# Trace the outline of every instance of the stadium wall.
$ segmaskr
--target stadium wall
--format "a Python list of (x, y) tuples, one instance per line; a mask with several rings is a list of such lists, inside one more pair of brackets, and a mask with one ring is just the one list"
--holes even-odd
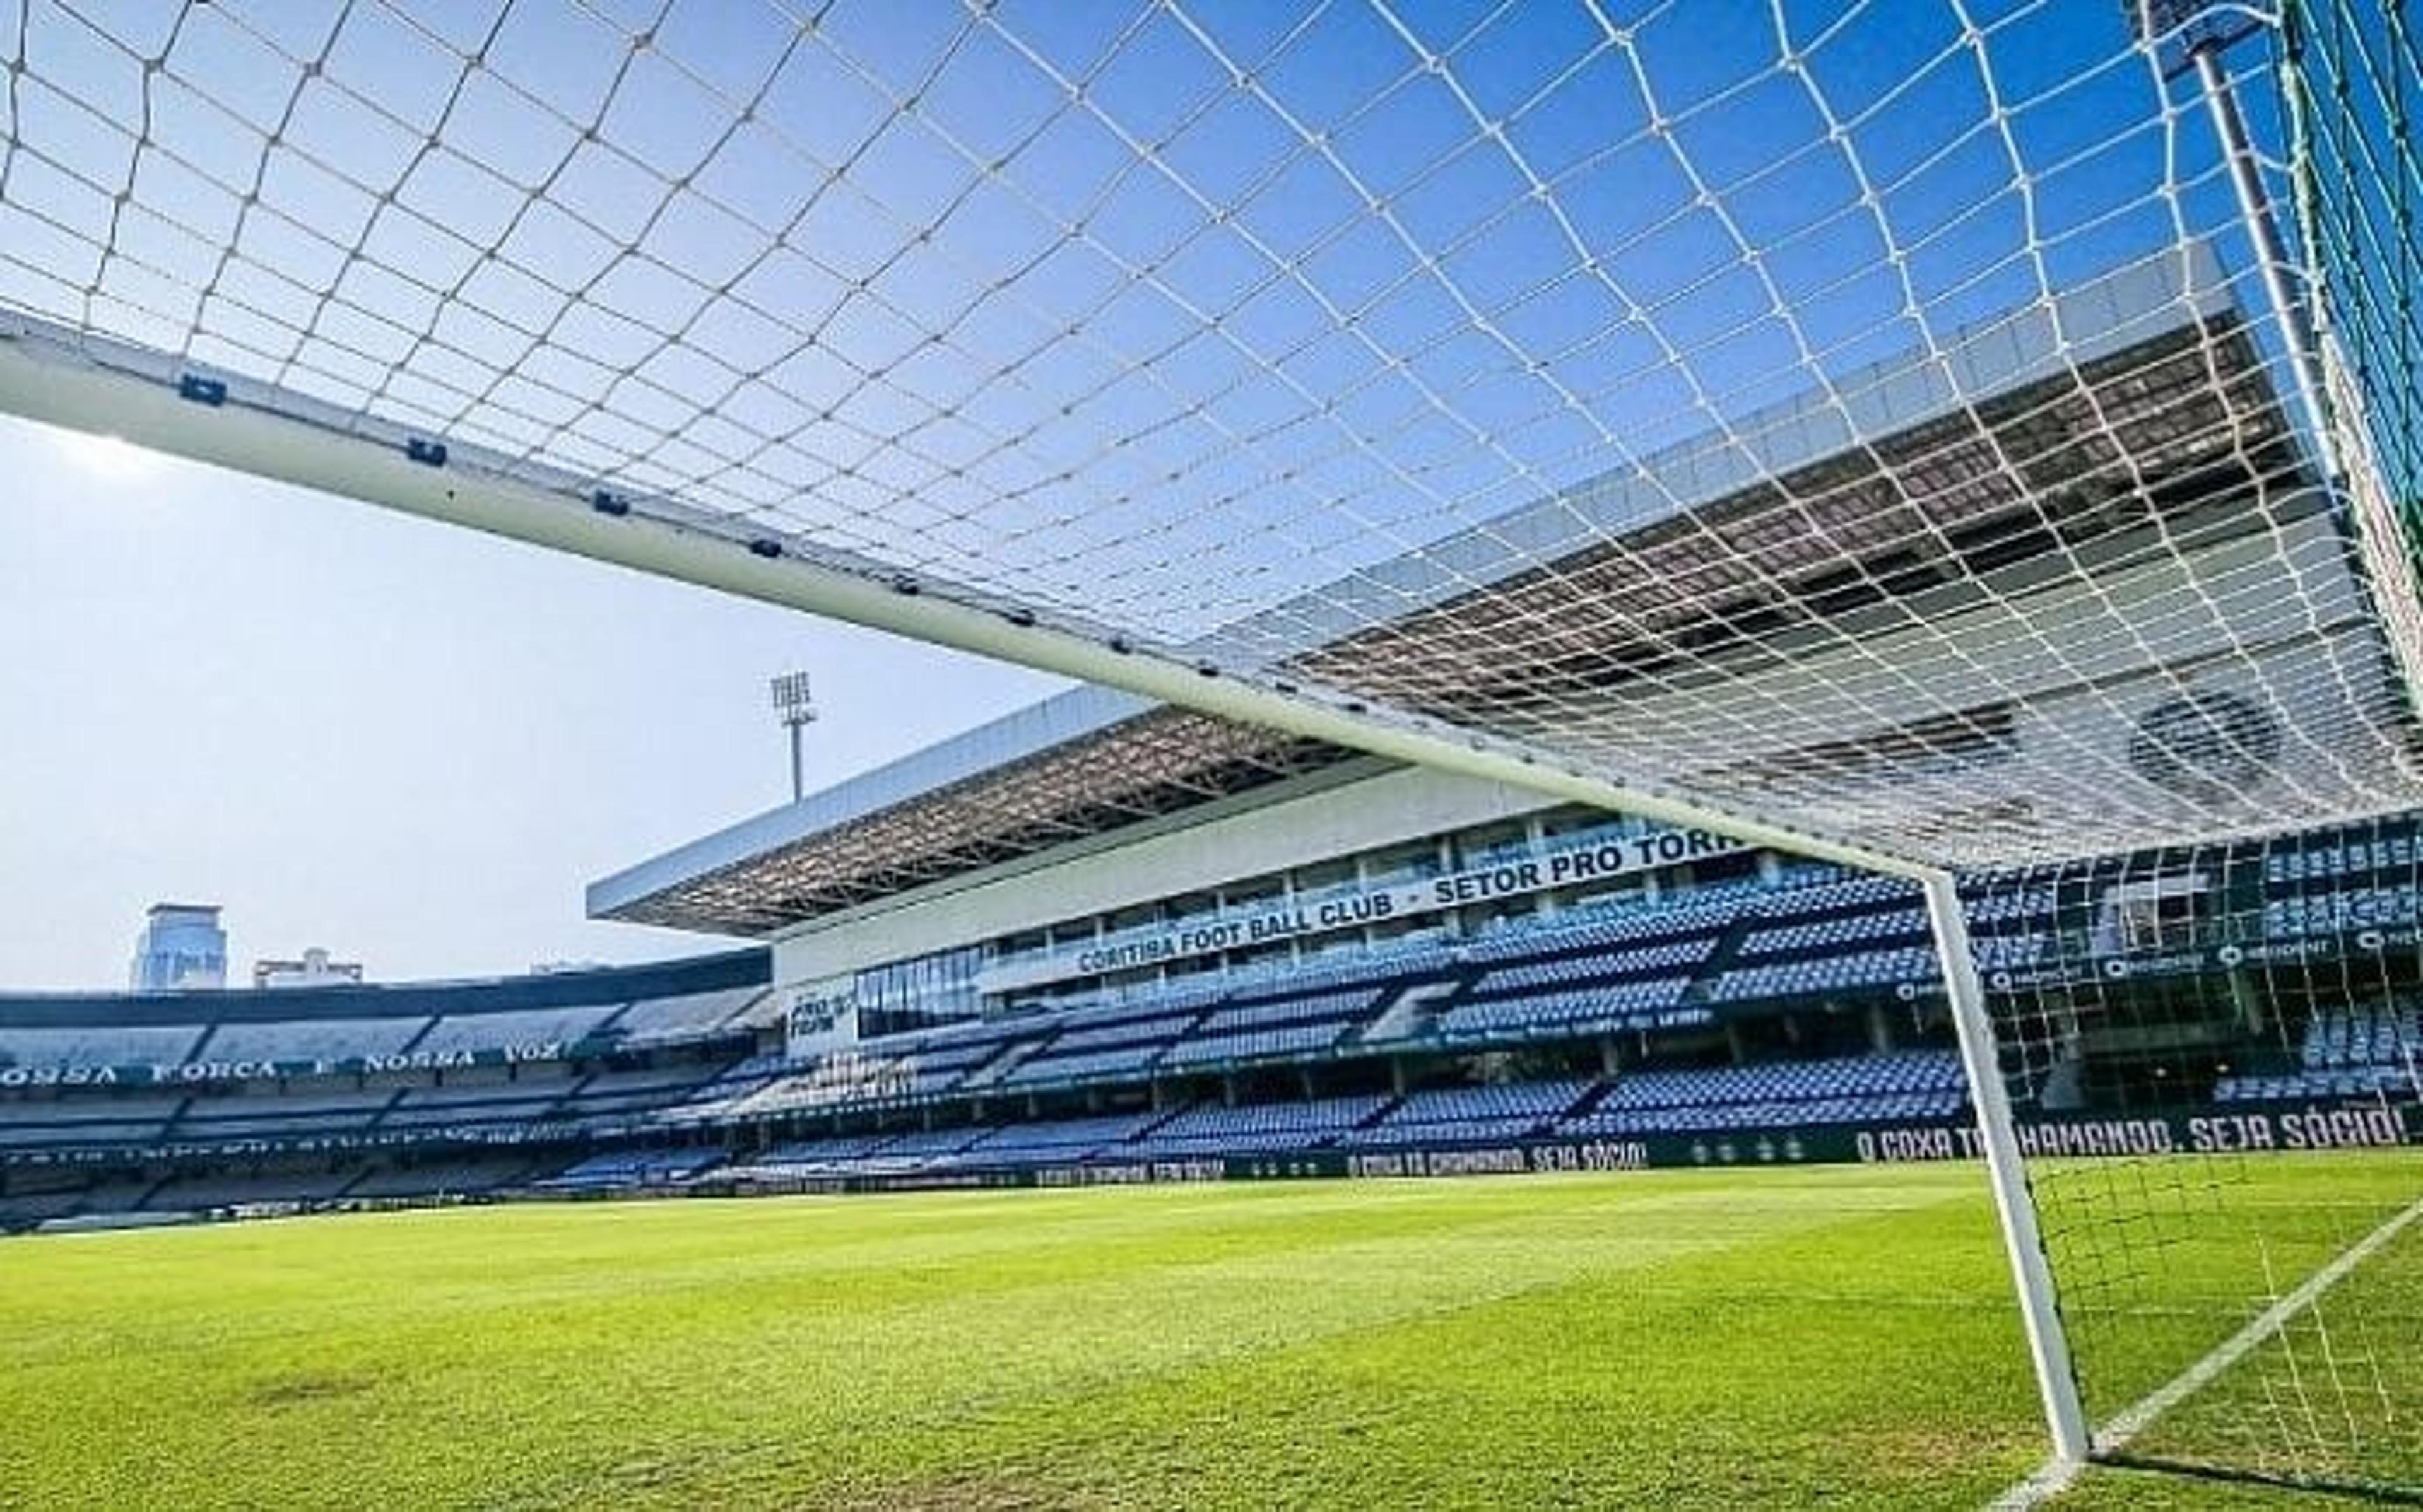
[(1114, 842), (1076, 846), (816, 920), (775, 938), (774, 982), (794, 989), (854, 971), (1235, 881), (1556, 807), (1532, 791), (1428, 769), (1366, 766), (1349, 782), (1324, 772), (1118, 833)]

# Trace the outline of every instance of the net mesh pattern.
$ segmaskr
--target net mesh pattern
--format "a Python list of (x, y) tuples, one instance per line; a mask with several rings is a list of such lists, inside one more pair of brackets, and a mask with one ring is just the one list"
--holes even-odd
[(2192, 846), (2117, 861), (2042, 867), (1974, 883), (1968, 895), (2038, 1221), (2087, 1417), (2109, 1457), (2411, 1496), (2423, 1483), (2423, 840), (2410, 816), (2257, 844)]
[[(666, 4), (637, 0), (230, 0), (174, 8), (19, 0), (0, 9), (0, 361), (37, 349), (539, 488), (699, 528), (1312, 701), (1897, 857), (1977, 869), (1970, 906), (2079, 1380), (2106, 1441), (2148, 1457), (2375, 1487), (2423, 1483), (2417, 1180), (2415, 838), (2411, 680), (2423, 656), (2408, 537), (2418, 495), (2416, 38), (2404, 7), (2293, 0), (2275, 33), (2239, 8), (2033, 0), (1615, 0)], [(2275, 201), (2286, 241), (2265, 235), (2248, 193)], [(2329, 843), (2253, 841), (2333, 823)], [(2250, 134), (2229, 150), (2223, 92)]]
[[(1446, 731), (1559, 766), (1929, 862), (2012, 863), (2387, 811), (2415, 802), (2396, 597), (2296, 394), (2300, 324), (2271, 302), (2199, 85), (2137, 36), (2122, 8), (1988, 0), (1633, 6), (1603, 4), (669, 5), (590, 0), (118, 6), (25, 0), (0, 12), (0, 306), (15, 337), (394, 444), (403, 436), (583, 502), (594, 493), (835, 564), (1391, 722)], [(2288, 131), (2261, 39), (2232, 53), (2275, 193)]]
[[(2105, 1456), (2410, 1498), (2423, 1486), (2423, 1159), (2422, 838), (2409, 813), (2255, 843), (2181, 843), (2122, 859), (2042, 864), (1975, 884), (1969, 903), (2028, 1167), (2028, 1181), (2084, 1405)], [(2408, 290), (2418, 266), (2412, 209), (2423, 188), (2413, 125), (2423, 72), (2404, 7), (2291, 0), (2280, 21), (2279, 92), (2248, 102), (2276, 112), (2268, 161), (2290, 181), (2295, 254), (2284, 320), (2309, 345), (2323, 453), (2332, 458), (2389, 657), (2413, 671), (2417, 317)], [(2219, 52), (2251, 24), (2235, 8), (2180, 6), (2187, 72), (2197, 42)]]
[(2409, 531), (2418, 528), (2414, 512), (2423, 498), (2423, 392), (2413, 377), (2423, 357), (2423, 311), (2412, 291), (2423, 285), (2423, 43), (2408, 8), (2331, 0), (2298, 0), (2285, 10), (2290, 66), (2284, 71), (2292, 125), (2292, 151), (2301, 223), (2322, 293), (2329, 342), (2355, 386), (2344, 407), (2347, 423), (2367, 424), (2375, 474), (2404, 510)]

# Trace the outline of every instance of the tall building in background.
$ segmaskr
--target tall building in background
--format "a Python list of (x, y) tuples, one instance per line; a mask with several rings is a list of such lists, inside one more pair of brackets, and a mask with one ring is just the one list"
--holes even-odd
[(226, 935), (219, 922), (220, 908), (216, 906), (161, 903), (148, 909), (145, 926), (138, 937), (130, 972), (130, 986), (135, 990), (218, 989), (226, 986)]
[(257, 959), (252, 969), (252, 982), (255, 988), (278, 988), (318, 986), (361, 983), (364, 971), (361, 963), (332, 961), (329, 951), (315, 946), (303, 951), (300, 959), (289, 960)]

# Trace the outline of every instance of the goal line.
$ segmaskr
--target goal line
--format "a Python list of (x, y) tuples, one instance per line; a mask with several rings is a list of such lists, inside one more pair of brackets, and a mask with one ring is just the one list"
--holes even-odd
[[(2423, 1198), (2416, 1199), (2260, 1312), (2244, 1326), (2173, 1378), (2129, 1408), (2094, 1434), (2091, 1461), (2053, 1459), (1992, 1503), (1996, 1512), (2020, 1512), (2045, 1504), (2070, 1486), (2088, 1462), (2211, 1473), (2162, 1458), (2135, 1459), (2126, 1454), (2128, 1446), (2171, 1410), (2221, 1376), (2317, 1303), (2328, 1292), (2423, 1217)], [(2363, 1487), (2367, 1494), (2387, 1494), (2387, 1488)]]

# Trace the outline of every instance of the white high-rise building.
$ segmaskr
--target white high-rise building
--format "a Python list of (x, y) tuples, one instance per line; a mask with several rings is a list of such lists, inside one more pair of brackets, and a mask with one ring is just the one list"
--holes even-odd
[(136, 943), (130, 972), (130, 986), (135, 990), (222, 989), (226, 984), (226, 935), (219, 921), (219, 906), (162, 903), (150, 906)]

